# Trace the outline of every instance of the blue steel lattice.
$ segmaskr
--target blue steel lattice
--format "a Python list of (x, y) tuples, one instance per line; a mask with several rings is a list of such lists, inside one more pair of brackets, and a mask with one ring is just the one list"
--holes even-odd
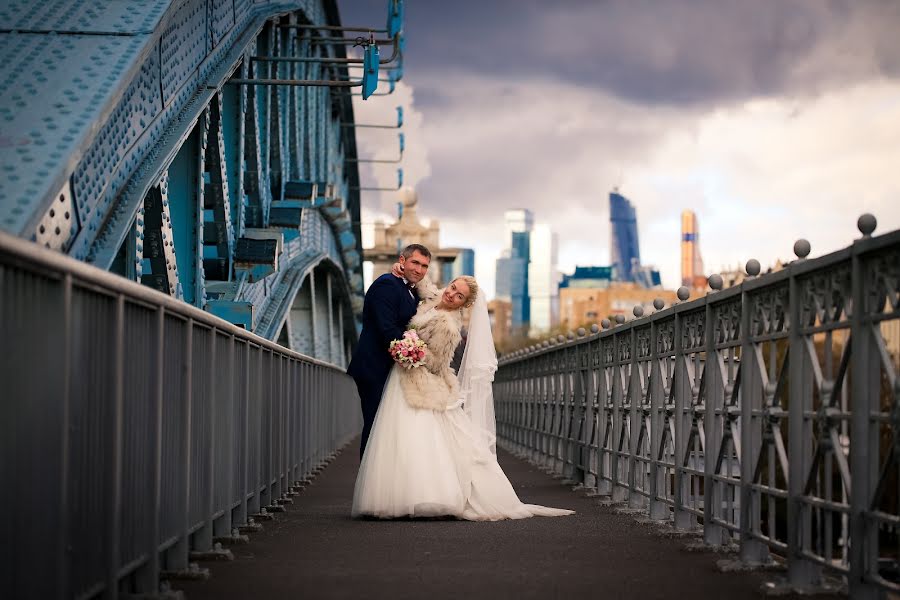
[(0, 178), (0, 227), (15, 234), (22, 234), (36, 225), (56, 195), (67, 183), (67, 177), (58, 168), (84, 150), (85, 138), (94, 123), (102, 121), (117, 80), (136, 65), (143, 42), (141, 38), (83, 36), (53, 36), (19, 33), (0, 36), (0, 53), (5, 59), (0, 69), (0, 112), (3, 122), (3, 142), (0, 146), (0, 160), (4, 177)]
[(206, 4), (199, 2), (187, 2), (182, 4), (174, 15), (172, 21), (163, 33), (160, 42), (160, 50), (162, 58), (162, 70), (166, 75), (162, 82), (164, 104), (168, 104), (181, 87), (193, 76), (196, 70), (206, 57), (210, 47), (207, 23)]
[[(90, 233), (96, 231), (113, 198), (106, 192), (110, 183), (114, 181), (121, 185), (137, 164), (138, 157), (132, 154), (127, 160), (125, 154), (162, 110), (160, 94), (160, 74), (158, 56), (151, 52), (141, 66), (139, 73), (125, 91), (119, 104), (111, 114), (91, 147), (72, 176), (73, 189), (80, 222)], [(115, 46), (115, 39), (109, 43)]]
[(89, 0), (80, 0), (76, 2), (69, 0), (49, 0), (38, 2), (31, 0), (7, 0), (0, 8), (0, 23), (3, 23), (3, 28), (21, 31), (113, 33), (124, 34), (148, 34), (152, 32), (171, 2), (167, 0), (135, 0), (131, 1)]
[(211, 42), (211, 46), (214, 47), (218, 45), (235, 24), (235, 17), (233, 0), (210, 0), (208, 5), (210, 22)]

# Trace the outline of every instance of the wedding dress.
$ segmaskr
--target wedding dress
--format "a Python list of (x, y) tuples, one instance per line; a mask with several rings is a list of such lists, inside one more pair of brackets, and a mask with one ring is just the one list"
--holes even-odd
[[(517, 519), (535, 516), (564, 516), (574, 511), (522, 504), (497, 461), (495, 446), (495, 426), (491, 386), (496, 362), (485, 300), (478, 296), (472, 311), (467, 343), (461, 366), (458, 388), (455, 379), (449, 387), (446, 382), (450, 356), (440, 356), (441, 365), (428, 365), (428, 373), (416, 373), (420, 385), (427, 385), (423, 395), (414, 392), (407, 372), (397, 364), (390, 373), (359, 470), (354, 493), (352, 515), (383, 518), (451, 516), (467, 520), (486, 520)], [(430, 350), (445, 348), (447, 339), (459, 334), (449, 329), (461, 325), (456, 311), (448, 312), (435, 308), (433, 301), (423, 303), (413, 321)], [(441, 399), (439, 408), (423, 408), (421, 399), (410, 403), (407, 393)], [(448, 387), (456, 399), (446, 403)]]

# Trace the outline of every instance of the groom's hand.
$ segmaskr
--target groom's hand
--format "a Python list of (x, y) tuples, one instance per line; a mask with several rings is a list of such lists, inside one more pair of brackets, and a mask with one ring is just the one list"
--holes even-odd
[(401, 278), (404, 277), (404, 271), (403, 266), (398, 262), (393, 264), (391, 272), (394, 276)]

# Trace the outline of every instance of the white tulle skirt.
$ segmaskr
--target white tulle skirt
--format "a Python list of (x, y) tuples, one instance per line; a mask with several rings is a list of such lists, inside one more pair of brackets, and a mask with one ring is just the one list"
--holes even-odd
[(444, 411), (411, 408), (406, 402), (395, 366), (389, 377), (362, 460), (355, 486), (352, 515), (382, 518), (451, 516), (467, 520), (488, 520), (517, 519), (535, 516), (564, 516), (574, 511), (524, 504), (520, 501), (492, 452), (474, 433), (468, 417), (461, 408)]

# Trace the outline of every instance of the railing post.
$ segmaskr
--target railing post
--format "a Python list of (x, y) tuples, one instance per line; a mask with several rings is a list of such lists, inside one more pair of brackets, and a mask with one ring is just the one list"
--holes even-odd
[(628, 498), (629, 506), (633, 508), (645, 508), (645, 499), (637, 490), (638, 468), (642, 463), (636, 459), (638, 451), (638, 444), (640, 433), (640, 413), (642, 401), (642, 388), (640, 367), (638, 359), (637, 338), (637, 333), (632, 321), (629, 326), (628, 337), (630, 346), (629, 363), (629, 377), (626, 393), (629, 402), (628, 427)]
[(817, 586), (821, 578), (820, 570), (815, 564), (803, 557), (804, 548), (808, 546), (811, 538), (809, 513), (803, 507), (801, 497), (804, 493), (805, 478), (811, 459), (811, 436), (807, 434), (805, 414), (809, 409), (812, 395), (809, 361), (804, 349), (802, 314), (803, 299), (793, 264), (790, 268), (789, 291), (790, 321), (789, 338), (789, 437), (788, 513), (787, 532), (788, 554), (787, 560), (789, 585), (796, 588), (807, 588)]
[(676, 310), (674, 318), (674, 343), (673, 392), (675, 401), (674, 416), (675, 421), (673, 446), (675, 450), (674, 492), (674, 523), (676, 528), (685, 530), (692, 529), (696, 526), (696, 519), (694, 515), (685, 509), (685, 499), (690, 490), (690, 478), (685, 476), (680, 464), (687, 452), (690, 429), (687, 425), (686, 416), (692, 397), (691, 385), (683, 349), (682, 315)]
[[(615, 378), (614, 367), (608, 359), (614, 357), (615, 339), (609, 334), (605, 340), (602, 335), (598, 337), (599, 351), (599, 364), (598, 383), (600, 394), (598, 403), (599, 411), (599, 427), (601, 432), (598, 439), (597, 464), (598, 481), (597, 490), (599, 495), (613, 496), (615, 492), (614, 475), (616, 469), (614, 448), (617, 431), (616, 426), (616, 413), (614, 403)], [(606, 346), (611, 346), (613, 351), (608, 358)]]
[(876, 428), (871, 427), (872, 415), (878, 413), (881, 376), (878, 356), (873, 350), (877, 324), (872, 323), (867, 293), (875, 283), (868, 281), (863, 259), (858, 249), (859, 242), (855, 242), (852, 249), (851, 268), (852, 303), (851, 326), (851, 384), (852, 388), (850, 453), (852, 480), (850, 495), (850, 515), (849, 534), (850, 538), (848, 587), (850, 598), (865, 600), (878, 598), (882, 595), (868, 577), (878, 572), (878, 529), (870, 526), (866, 514), (871, 508), (874, 485), (878, 478), (879, 436)]
[(761, 509), (759, 498), (753, 495), (752, 488), (755, 466), (754, 462), (761, 445), (761, 433), (759, 428), (754, 426), (754, 413), (761, 413), (763, 396), (760, 376), (765, 367), (757, 362), (751, 329), (753, 309), (751, 297), (742, 284), (740, 333), (741, 339), (740, 367), (741, 371), (741, 419), (740, 432), (741, 436), (740, 475), (740, 559), (747, 564), (764, 564), (769, 562), (768, 546), (751, 536), (751, 532), (758, 529)]
[(594, 402), (597, 397), (596, 382), (594, 373), (593, 354), (592, 348), (595, 343), (599, 343), (599, 336), (582, 344), (584, 356), (584, 365), (583, 376), (585, 380), (585, 384), (583, 396), (584, 406), (582, 423), (583, 423), (581, 442), (582, 454), (582, 463), (584, 466), (583, 479), (585, 488), (597, 488), (595, 452), (592, 443), (597, 433), (597, 425), (594, 407)]
[(650, 339), (650, 371), (649, 380), (651, 404), (650, 409), (650, 425), (648, 433), (650, 444), (650, 469), (649, 484), (650, 504), (649, 508), (650, 518), (660, 520), (665, 520), (669, 518), (669, 508), (665, 501), (660, 499), (660, 491), (662, 480), (659, 461), (662, 450), (665, 398), (662, 369), (659, 356), (659, 331), (658, 320), (653, 320), (651, 324)]
[(716, 463), (716, 451), (723, 434), (716, 418), (717, 413), (720, 409), (720, 401), (724, 396), (724, 388), (719, 367), (715, 333), (716, 324), (714, 310), (707, 295), (704, 318), (705, 324), (705, 359), (704, 363), (705, 393), (704, 429), (705, 437), (703, 454), (704, 470), (704, 541), (708, 544), (717, 546), (727, 542), (727, 532), (725, 528), (713, 522), (712, 517), (718, 514), (721, 502), (714, 479)]

